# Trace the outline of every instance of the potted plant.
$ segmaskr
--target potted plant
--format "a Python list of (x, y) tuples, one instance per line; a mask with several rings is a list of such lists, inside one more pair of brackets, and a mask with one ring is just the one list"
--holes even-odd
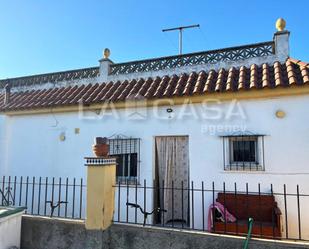
[(107, 143), (108, 139), (105, 137), (96, 137), (94, 140), (94, 145), (92, 146), (93, 152), (94, 153), (96, 157), (107, 157), (109, 153), (109, 144)]

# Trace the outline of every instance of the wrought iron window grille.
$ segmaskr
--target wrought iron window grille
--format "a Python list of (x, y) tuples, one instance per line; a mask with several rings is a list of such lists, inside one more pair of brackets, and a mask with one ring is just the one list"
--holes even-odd
[(235, 134), (233, 135), (228, 135), (222, 136), (223, 146), (223, 154), (224, 170), (229, 171), (265, 171), (264, 154), (264, 135), (250, 134)]
[(116, 158), (116, 175), (117, 181), (123, 184), (127, 183), (131, 184), (135, 184), (139, 180), (140, 160), (140, 138), (134, 138), (122, 135), (114, 135), (108, 138), (108, 143), (110, 147), (109, 150), (109, 155)]

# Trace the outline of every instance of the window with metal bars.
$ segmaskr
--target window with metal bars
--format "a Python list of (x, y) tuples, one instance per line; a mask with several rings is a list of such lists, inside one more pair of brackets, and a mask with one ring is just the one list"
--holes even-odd
[(229, 136), (223, 136), (223, 150), (224, 170), (232, 170), (255, 171), (264, 170), (264, 135), (231, 135)]
[(110, 147), (109, 150), (109, 155), (116, 158), (116, 172), (117, 182), (124, 183), (135, 184), (139, 179), (139, 174), (140, 152), (140, 138), (130, 138), (123, 136), (116, 136), (113, 138), (109, 138), (108, 143)]

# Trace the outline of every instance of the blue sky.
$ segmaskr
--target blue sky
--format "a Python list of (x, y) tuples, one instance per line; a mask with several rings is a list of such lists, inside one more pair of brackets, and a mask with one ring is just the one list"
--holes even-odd
[(160, 0), (150, 1), (126, 0), (120, 1), (90, 0), (86, 1), (74, 0), (45, 0), (10, 1), (0, 0), (0, 79), (4, 78), (66, 70), (94, 66), (98, 66), (98, 61), (102, 56), (102, 50), (106, 47), (111, 48), (111, 59), (115, 62), (119, 62), (178, 54), (178, 32), (162, 33), (161, 29), (181, 25), (200, 24), (201, 28), (184, 31), (184, 53), (239, 45), (271, 40), (275, 31), (275, 22), (278, 17), (284, 17), (287, 22), (287, 28), (291, 33), (290, 41), (291, 47), (291, 57), (309, 62), (309, 19), (308, 14), (309, 0), (256, 0), (212, 1), (204, 0), (176, 1)]

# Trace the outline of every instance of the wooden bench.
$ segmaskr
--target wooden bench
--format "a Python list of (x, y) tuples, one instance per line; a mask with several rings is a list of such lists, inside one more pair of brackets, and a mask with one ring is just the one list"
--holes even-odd
[(222, 233), (235, 234), (247, 234), (248, 230), (248, 220), (250, 216), (254, 221), (252, 231), (252, 236), (257, 236), (271, 238), (281, 238), (281, 229), (280, 220), (281, 212), (276, 203), (273, 195), (258, 195), (244, 194), (222, 193), (218, 193), (217, 203), (219, 202), (226, 207), (229, 212), (235, 216), (237, 220), (233, 223), (219, 221), (215, 219), (214, 226), (214, 232)]

